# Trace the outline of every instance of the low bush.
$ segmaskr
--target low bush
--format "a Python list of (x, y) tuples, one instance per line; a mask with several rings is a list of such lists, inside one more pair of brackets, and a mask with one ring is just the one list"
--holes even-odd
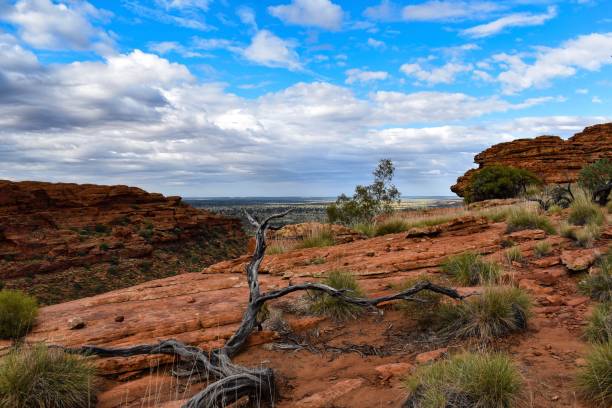
[(588, 320), (587, 326), (585, 330), (585, 336), (590, 342), (597, 343), (603, 343), (612, 341), (612, 302), (605, 302), (597, 305), (593, 310)]
[[(328, 316), (336, 320), (344, 320), (357, 317), (362, 311), (361, 307), (347, 302), (338, 297), (331, 296), (322, 292), (317, 292), (311, 295), (311, 300), (309, 308), (312, 314)], [(328, 273), (328, 276), (321, 282), (335, 289), (346, 289), (345, 295), (352, 297), (360, 297), (364, 295), (356, 279), (350, 272), (342, 270), (334, 270)]]
[(323, 247), (331, 246), (335, 244), (331, 229), (325, 228), (317, 229), (310, 232), (296, 247), (302, 249), (308, 248)]
[(362, 222), (351, 225), (351, 228), (356, 231), (368, 237), (374, 237), (376, 234), (376, 223), (374, 222)]
[(582, 188), (591, 192), (591, 196), (594, 201), (603, 206), (607, 204), (612, 190), (612, 162), (609, 158), (604, 158), (583, 167), (579, 174), (578, 183)]
[(82, 408), (94, 406), (95, 394), (95, 369), (91, 363), (79, 356), (66, 353), (59, 349), (52, 349), (42, 345), (22, 346), (13, 350), (4, 358), (0, 362), (0, 408)]
[(7, 339), (15, 339), (24, 335), (32, 328), (38, 312), (38, 305), (35, 298), (19, 291), (9, 290), (0, 290), (0, 338)]
[(503, 287), (488, 287), (481, 295), (472, 297), (465, 301), (458, 303), (442, 303), (437, 318), (440, 325), (440, 333), (448, 337), (456, 337), (460, 338), (475, 337), (484, 341), (489, 341), (513, 332), (524, 330), (527, 326), (527, 321), (530, 315), (531, 299), (521, 288)]
[(595, 241), (601, 237), (602, 231), (602, 227), (596, 224), (587, 224), (585, 227), (579, 228), (574, 231), (574, 239), (578, 245), (584, 248), (588, 248), (593, 247)]
[(468, 407), (497, 408), (507, 408), (516, 406), (520, 394), (522, 383), (521, 376), (509, 357), (503, 354), (473, 353), (466, 353), (457, 355), (445, 360), (441, 360), (430, 365), (419, 367), (413, 375), (404, 381), (411, 395), (404, 407), (421, 408)]
[(587, 365), (581, 369), (578, 374), (577, 381), (578, 388), (581, 396), (591, 404), (598, 407), (605, 408), (612, 406), (612, 342), (609, 341), (602, 344), (594, 346), (590, 353), (586, 357)]
[(557, 215), (562, 213), (563, 212), (563, 208), (560, 206), (555, 204), (555, 205), (550, 206), (547, 212), (550, 215)]
[(586, 194), (578, 194), (570, 206), (570, 211), (568, 219), (568, 223), (575, 225), (584, 225), (591, 224), (602, 225), (604, 221), (604, 216), (600, 207), (596, 204), (590, 201)]
[(513, 198), (526, 191), (526, 188), (531, 185), (540, 184), (540, 180), (532, 173), (526, 170), (502, 165), (491, 165), (483, 168), (477, 171), (471, 178), (470, 183), (464, 194), (466, 201), (473, 202), (491, 199), (496, 199)]
[(510, 248), (505, 251), (505, 255), (506, 259), (510, 264), (513, 262), (520, 262), (524, 259), (521, 251), (519, 247), (515, 246)]
[(546, 241), (539, 241), (534, 247), (534, 252), (535, 256), (539, 258), (543, 257), (547, 255), (552, 251), (552, 247), (550, 243)]
[(539, 229), (543, 230), (548, 234), (554, 234), (556, 233), (555, 229), (549, 219), (545, 216), (534, 211), (523, 208), (515, 208), (510, 213), (507, 219), (507, 227), (506, 232), (511, 233), (516, 231), (534, 229)]
[(451, 221), (465, 214), (460, 211), (455, 213), (447, 215), (431, 215), (421, 216), (417, 215), (411, 216), (410, 214), (398, 215), (388, 218), (376, 225), (376, 235), (379, 236), (393, 233), (397, 233), (407, 231), (413, 228), (421, 228), (439, 225)]
[(476, 253), (470, 251), (447, 258), (442, 264), (441, 268), (443, 272), (451, 276), (460, 284), (468, 286), (471, 285), (477, 285), (487, 283), (493, 283), (497, 281), (501, 273), (501, 268), (497, 263), (491, 262), (486, 260)]

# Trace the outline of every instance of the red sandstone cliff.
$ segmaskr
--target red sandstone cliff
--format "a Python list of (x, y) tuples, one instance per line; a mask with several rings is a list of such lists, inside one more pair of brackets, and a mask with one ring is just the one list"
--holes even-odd
[(181, 197), (165, 197), (161, 194), (149, 193), (135, 187), (0, 181), (0, 282), (9, 287), (16, 287), (34, 294), (43, 302), (50, 303), (86, 296), (190, 270), (195, 270), (223, 259), (231, 258), (243, 253), (246, 240), (239, 221), (196, 209), (181, 202)]
[[(612, 157), (612, 122), (588, 127), (568, 139), (564, 140), (557, 136), (542, 136), (531, 139), (520, 139), (510, 142), (497, 144), (476, 155), (474, 161), (479, 165), (479, 169), (494, 164), (502, 164), (529, 170), (540, 177), (545, 183), (573, 182), (577, 180), (578, 173), (583, 166), (604, 157)], [(470, 179), (477, 169), (471, 169), (458, 179), (456, 184), (452, 186), (451, 190), (462, 197)]]

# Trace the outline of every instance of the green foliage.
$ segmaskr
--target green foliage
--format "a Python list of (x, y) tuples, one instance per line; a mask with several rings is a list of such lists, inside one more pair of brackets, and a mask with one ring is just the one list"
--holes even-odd
[(557, 205), (553, 205), (548, 208), (547, 213), (550, 215), (556, 215), (562, 213), (563, 209), (561, 206)]
[(505, 253), (506, 260), (511, 264), (513, 262), (520, 262), (523, 260), (523, 256), (521, 251), (520, 248), (515, 246), (506, 250)]
[(483, 210), (477, 213), (482, 216), (483, 216), (492, 222), (501, 222), (506, 220), (510, 213), (510, 209), (506, 207), (502, 208), (494, 208)]
[[(312, 295), (310, 306), (311, 313), (328, 316), (336, 320), (344, 320), (357, 317), (362, 311), (362, 307), (348, 303), (342, 299), (321, 292), (317, 292)], [(334, 270), (329, 272), (328, 276), (321, 282), (335, 289), (346, 289), (345, 294), (350, 297), (360, 297), (364, 295), (360, 288), (356, 279), (350, 272), (342, 270)]]
[(591, 224), (602, 225), (605, 219), (603, 214), (598, 205), (591, 202), (586, 195), (580, 194), (575, 199), (570, 206), (570, 213), (568, 219), (568, 223), (575, 225), (584, 225)]
[(588, 320), (587, 326), (585, 330), (585, 336), (590, 342), (597, 343), (603, 343), (612, 341), (612, 302), (605, 302), (597, 305), (593, 310)]
[(108, 251), (110, 247), (109, 246), (107, 243), (102, 243), (102, 245), (101, 243), (99, 247), (100, 249), (100, 250), (104, 251)]
[(335, 244), (332, 232), (329, 228), (323, 228), (319, 229), (313, 230), (295, 247), (302, 249), (309, 248), (324, 247), (331, 246)]
[(526, 191), (527, 186), (541, 184), (540, 180), (532, 173), (526, 170), (502, 165), (491, 165), (483, 168), (479, 170), (471, 177), (470, 184), (465, 193), (465, 198), (467, 202), (473, 202), (491, 199), (513, 198)]
[(586, 166), (580, 171), (578, 181), (579, 185), (584, 189), (588, 190), (593, 193), (593, 200), (602, 205), (608, 204), (610, 192), (612, 188), (612, 161), (608, 159), (602, 159)]
[(368, 237), (374, 237), (376, 234), (376, 223), (374, 222), (362, 222), (351, 225), (352, 229)]
[(586, 357), (587, 363), (586, 367), (583, 367), (578, 374), (577, 381), (578, 388), (582, 397), (594, 406), (605, 408), (612, 406), (612, 342), (609, 341), (602, 344), (594, 346), (590, 353)]
[(535, 229), (539, 229), (543, 230), (548, 234), (554, 234), (556, 233), (555, 229), (550, 221), (546, 216), (524, 208), (514, 208), (511, 212), (507, 220), (507, 227), (506, 232), (509, 233), (522, 230)]
[(445, 303), (441, 305), (437, 318), (441, 328), (440, 332), (445, 335), (459, 338), (474, 337), (484, 341), (489, 341), (507, 334), (525, 329), (530, 313), (531, 301), (529, 297), (521, 288), (503, 287), (488, 287), (481, 295), (472, 297), (465, 301), (458, 303)]
[(585, 248), (589, 248), (593, 246), (595, 241), (601, 237), (602, 231), (602, 227), (596, 224), (587, 224), (585, 227), (579, 228), (574, 231), (574, 239), (578, 245)]
[(509, 357), (503, 354), (475, 353), (463, 353), (445, 360), (441, 360), (430, 365), (419, 367), (415, 373), (404, 382), (411, 394), (405, 407), (424, 408), (470, 407), (485, 408), (507, 408), (516, 406), (522, 384), (521, 376)]
[(24, 346), (14, 349), (4, 358), (0, 362), (0, 408), (84, 408), (94, 406), (95, 386), (94, 381), (95, 370), (92, 364), (81, 357), (66, 353), (59, 349), (51, 349), (41, 344), (33, 346)]
[(550, 243), (546, 241), (540, 241), (534, 246), (534, 250), (535, 256), (539, 258), (543, 257), (547, 255), (552, 251), (552, 247)]
[(395, 168), (391, 160), (387, 159), (382, 159), (373, 173), (374, 178), (374, 182), (367, 186), (357, 185), (353, 196), (349, 197), (343, 194), (338, 197), (335, 203), (328, 206), (327, 213), (329, 221), (333, 223), (341, 223), (348, 226), (358, 223), (371, 222), (379, 215), (393, 211), (393, 204), (399, 202), (400, 198), (400, 193), (397, 189), (391, 182), (395, 172)]
[(497, 281), (501, 273), (501, 268), (497, 263), (491, 262), (486, 260), (476, 253), (468, 251), (464, 253), (447, 258), (442, 264), (441, 268), (443, 272), (451, 276), (460, 284), (468, 286), (489, 283), (493, 283)]
[(9, 290), (0, 290), (0, 338), (5, 339), (16, 339), (26, 334), (32, 327), (38, 313), (38, 305), (35, 298), (19, 291)]
[(394, 217), (381, 222), (376, 225), (375, 234), (377, 236), (379, 236), (407, 231), (409, 228), (409, 224), (404, 220), (398, 217)]
[(592, 298), (603, 302), (612, 301), (612, 251), (609, 251), (607, 255), (601, 258), (598, 263), (599, 271), (593, 274), (587, 275), (584, 279), (579, 282), (578, 286), (581, 292), (587, 294)]

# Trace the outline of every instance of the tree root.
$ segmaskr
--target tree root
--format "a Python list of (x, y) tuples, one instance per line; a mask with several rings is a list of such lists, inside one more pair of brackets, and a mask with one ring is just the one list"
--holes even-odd
[(165, 340), (153, 345), (140, 345), (124, 348), (105, 348), (93, 346), (87, 346), (65, 350), (69, 352), (104, 357), (127, 357), (136, 355), (155, 354), (172, 355), (178, 357), (180, 362), (189, 369), (174, 373), (178, 376), (190, 375), (209, 382), (207, 386), (184, 404), (183, 408), (224, 408), (246, 396), (254, 406), (272, 405), (276, 396), (274, 371), (270, 368), (248, 368), (234, 364), (231, 360), (244, 346), (249, 336), (259, 325), (257, 318), (258, 314), (267, 301), (273, 300), (298, 291), (318, 291), (358, 306), (370, 308), (375, 308), (381, 303), (396, 300), (419, 301), (412, 296), (424, 290), (436, 292), (454, 299), (463, 300), (463, 296), (453, 289), (437, 285), (427, 281), (422, 281), (403, 291), (392, 295), (373, 298), (359, 298), (350, 296), (347, 290), (334, 288), (320, 283), (307, 283), (295, 285), (261, 294), (259, 286), (258, 271), (265, 254), (266, 245), (265, 233), (271, 220), (285, 216), (288, 212), (267, 217), (261, 224), (247, 214), (250, 221), (256, 228), (256, 247), (251, 260), (246, 268), (247, 279), (250, 294), (249, 301), (240, 326), (223, 347), (207, 352), (197, 347), (187, 345), (175, 340)]

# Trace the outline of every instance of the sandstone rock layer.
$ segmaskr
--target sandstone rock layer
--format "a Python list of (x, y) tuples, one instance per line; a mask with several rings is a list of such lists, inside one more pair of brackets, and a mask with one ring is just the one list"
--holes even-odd
[(456, 184), (452, 186), (451, 190), (462, 197), (476, 170), (495, 164), (501, 164), (529, 170), (538, 176), (546, 183), (553, 183), (572, 182), (576, 181), (581, 168), (601, 158), (612, 158), (612, 122), (588, 127), (566, 140), (556, 136), (542, 136), (531, 139), (520, 139), (495, 145), (476, 155), (474, 161), (479, 165), (478, 169), (471, 169), (458, 179)]

